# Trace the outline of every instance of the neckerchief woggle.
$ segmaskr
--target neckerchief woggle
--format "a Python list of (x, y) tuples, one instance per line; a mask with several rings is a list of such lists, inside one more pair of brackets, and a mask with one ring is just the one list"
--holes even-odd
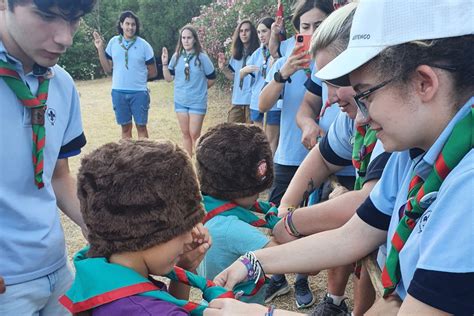
[[(72, 313), (77, 313), (89, 310), (125, 297), (136, 295), (150, 297), (171, 303), (181, 307), (194, 316), (201, 316), (208, 305), (177, 299), (167, 292), (162, 290), (151, 281), (132, 269), (118, 264), (110, 263), (105, 257), (88, 258), (86, 255), (90, 247), (88, 245), (74, 256), (74, 263), (76, 270), (76, 275), (72, 287), (58, 301)], [(195, 287), (203, 291), (203, 299), (209, 302), (217, 298), (235, 298), (244, 295), (254, 295), (265, 282), (263, 275), (257, 283), (253, 281), (247, 281), (239, 284), (231, 291), (217, 285), (212, 281), (177, 267), (165, 276), (173, 280)]]
[(184, 71), (185, 75), (185, 80), (188, 81), (190, 80), (190, 63), (193, 58), (196, 55), (193, 53), (187, 54), (185, 50), (183, 49), (181, 54), (183, 57), (183, 58), (185, 65)]
[(123, 42), (123, 37), (124, 36), (120, 35), (118, 40), (121, 47), (124, 49), (125, 53), (125, 66), (127, 70), (128, 68), (128, 52), (130, 48), (134, 45), (137, 39), (137, 36), (134, 36), (130, 41), (126, 41), (128, 42), (128, 46), (125, 46)]
[(376, 136), (376, 132), (371, 129), (369, 125), (356, 126), (356, 131), (354, 137), (354, 143), (352, 155), (352, 161), (353, 165), (357, 172), (356, 181), (355, 180), (354, 190), (359, 190), (362, 188), (370, 161), (373, 150), (375, 146), (377, 140)]
[(428, 207), (421, 202), (423, 197), (432, 192), (438, 191), (444, 180), (449, 174), (468, 153), (474, 146), (473, 120), (474, 114), (474, 105), (472, 105), (470, 113), (456, 124), (438, 156), (431, 171), (428, 175), (425, 181), (414, 172), (409, 186), (408, 200), (405, 206), (404, 216), (401, 219), (391, 240), (391, 248), (387, 256), (386, 263), (382, 275), (382, 283), (384, 287), (384, 297), (390, 295), (396, 288), (401, 278), (400, 264), (399, 255), (415, 226), (417, 221), (423, 214)]
[(34, 170), (34, 181), (39, 190), (44, 187), (43, 177), (44, 157), (44, 149), (46, 141), (46, 132), (44, 124), (44, 118), (46, 107), (46, 102), (48, 97), (49, 79), (44, 76), (39, 76), (38, 79), (39, 84), (37, 92), (37, 96), (33, 96), (33, 95), (28, 87), (23, 81), (13, 65), (2, 60), (0, 60), (0, 76), (14, 93), (23, 106), (31, 109), (32, 141), (32, 158)]
[[(220, 200), (207, 195), (203, 195), (203, 200), (206, 213), (203, 223), (205, 223), (214, 217), (219, 216), (235, 216), (240, 220), (245, 222), (255, 227), (263, 227), (271, 229), (277, 224), (280, 219), (278, 216), (278, 209), (271, 203), (260, 201), (255, 202), (253, 206), (249, 209), (240, 206), (232, 202)], [(260, 218), (252, 212), (264, 214), (264, 218)]]

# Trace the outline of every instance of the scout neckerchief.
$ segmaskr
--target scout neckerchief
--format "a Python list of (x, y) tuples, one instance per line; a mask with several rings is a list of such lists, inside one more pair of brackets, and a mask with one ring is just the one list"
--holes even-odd
[[(71, 313), (77, 313), (89, 310), (125, 297), (137, 295), (150, 297), (171, 303), (181, 307), (192, 315), (201, 316), (208, 306), (188, 301), (177, 299), (167, 292), (162, 290), (151, 281), (134, 270), (118, 264), (110, 263), (105, 257), (87, 258), (86, 254), (90, 247), (86, 247), (76, 254), (74, 258), (74, 263), (76, 270), (76, 275), (73, 285), (59, 300)], [(222, 287), (216, 285), (211, 281), (180, 268), (176, 267), (165, 277), (197, 288), (203, 291), (203, 299), (209, 302), (217, 298), (234, 298), (240, 295), (254, 295), (264, 283), (264, 274), (257, 283), (250, 281), (238, 284), (232, 292)]]
[[(248, 49), (244, 48), (243, 47), (243, 51), (242, 64), (241, 69), (245, 67), (246, 65), (247, 59), (249, 56), (249, 54)], [(240, 78), (239, 84), (239, 88), (242, 90), (244, 82), (244, 78)]]
[(356, 181), (354, 186), (354, 190), (360, 190), (362, 187), (364, 181), (371, 156), (377, 140), (376, 136), (376, 132), (370, 129), (369, 125), (356, 126), (356, 131), (354, 137), (354, 143), (352, 155), (352, 162), (354, 167), (357, 171)]
[(474, 105), (472, 105), (470, 113), (455, 125), (450, 135), (437, 158), (432, 169), (424, 182), (423, 179), (414, 173), (410, 182), (408, 194), (408, 200), (405, 206), (404, 215), (401, 219), (391, 240), (391, 246), (382, 275), (382, 283), (385, 289), (384, 294), (384, 298), (395, 290), (401, 278), (399, 254), (408, 239), (416, 224), (416, 220), (421, 217), (428, 206), (423, 205), (422, 198), (426, 195), (432, 192), (438, 191), (443, 181), (448, 175), (474, 146), (473, 122), (474, 110)]
[[(205, 195), (203, 197), (204, 201), (204, 205), (207, 213), (203, 221), (205, 223), (216, 216), (235, 216), (239, 219), (255, 227), (264, 227), (272, 229), (277, 224), (280, 219), (277, 215), (279, 210), (272, 204), (267, 202), (258, 201), (249, 209), (240, 206), (232, 202), (224, 201)], [(263, 220), (251, 212), (255, 212), (265, 214), (265, 218)]]
[(46, 101), (48, 97), (49, 80), (43, 76), (38, 76), (39, 85), (36, 98), (31, 92), (27, 85), (23, 81), (17, 72), (14, 66), (4, 61), (0, 60), (0, 75), (16, 96), (23, 105), (31, 110), (32, 137), (33, 141), (32, 152), (32, 157), (34, 169), (34, 179), (36, 186), (40, 189), (44, 187), (44, 183), (42, 177), (43, 173), (45, 138), (44, 115), (46, 108)]
[(125, 66), (127, 70), (128, 68), (128, 52), (130, 48), (134, 45), (137, 39), (137, 36), (135, 36), (129, 41), (125, 41), (128, 43), (127, 47), (124, 43), (123, 37), (121, 34), (119, 37), (119, 41), (120, 45), (125, 51)]
[(263, 46), (262, 49), (263, 60), (262, 69), (262, 76), (265, 80), (266, 77), (269, 60), (270, 56), (270, 52), (268, 48), (265, 46)]
[(184, 68), (185, 80), (188, 81), (190, 80), (190, 63), (193, 58), (196, 55), (193, 53), (187, 54), (185, 50), (183, 50), (181, 54), (183, 56), (184, 64), (185, 62)]

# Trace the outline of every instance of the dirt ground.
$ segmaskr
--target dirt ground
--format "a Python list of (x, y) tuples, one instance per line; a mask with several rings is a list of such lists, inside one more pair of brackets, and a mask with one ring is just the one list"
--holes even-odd
[[(110, 78), (90, 81), (78, 81), (77, 85), (80, 95), (84, 130), (88, 141), (82, 153), (87, 153), (105, 143), (118, 140), (120, 136), (120, 127), (116, 125), (111, 103), (110, 89), (111, 85)], [(151, 95), (151, 105), (149, 115), (148, 129), (151, 139), (166, 138), (180, 143), (181, 137), (177, 120), (173, 108), (173, 91), (172, 84), (161, 81), (150, 83)], [(226, 120), (226, 115), (230, 102), (230, 94), (211, 87), (209, 94), (209, 101), (208, 112), (205, 118), (203, 131), (209, 127)], [(62, 216), (63, 226), (65, 231), (68, 253), (70, 258), (77, 251), (83, 247), (86, 243), (79, 229), (67, 218)], [(318, 301), (322, 299), (326, 288), (326, 273), (322, 271), (319, 275), (310, 277), (310, 285)], [(279, 308), (290, 310), (296, 310), (292, 292), (275, 300), (274, 304)], [(80, 156), (69, 159), (72, 172), (76, 173), (80, 163)], [(347, 297), (352, 297), (352, 284), (351, 281), (346, 292)], [(191, 296), (193, 300), (199, 300), (199, 294), (193, 291)], [(294, 276), (290, 275), (289, 280), (293, 285)], [(300, 310), (305, 313), (309, 310)], [(136, 130), (133, 135), (136, 136)]]

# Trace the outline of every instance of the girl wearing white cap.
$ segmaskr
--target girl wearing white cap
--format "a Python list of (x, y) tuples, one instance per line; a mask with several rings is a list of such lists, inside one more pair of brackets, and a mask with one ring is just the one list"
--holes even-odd
[[(307, 272), (349, 263), (366, 255), (385, 242), (388, 246), (388, 255), (382, 277), (386, 295), (368, 311), (385, 315), (393, 314), (468, 315), (474, 314), (474, 265), (473, 202), (472, 195), (474, 184), (473, 118), (474, 114), (474, 63), (474, 23), (469, 23), (474, 15), (474, 7), (460, 0), (440, 1), (423, 1), (361, 0), (354, 17), (348, 49), (317, 73), (322, 80), (333, 80), (348, 75), (357, 93), (355, 100), (383, 144), (386, 151), (394, 151), (379, 182), (351, 220), (341, 228), (308, 237), (277, 247), (260, 250), (254, 253), (258, 263), (252, 268), (270, 273)], [(247, 278), (247, 268), (238, 261), (215, 278), (216, 282), (231, 287), (237, 282)], [(233, 304), (233, 312), (250, 308), (227, 301), (216, 301), (210, 305), (224, 310)], [(249, 313), (257, 315), (257, 307), (251, 305)], [(274, 315), (285, 315), (286, 312), (278, 311)]]

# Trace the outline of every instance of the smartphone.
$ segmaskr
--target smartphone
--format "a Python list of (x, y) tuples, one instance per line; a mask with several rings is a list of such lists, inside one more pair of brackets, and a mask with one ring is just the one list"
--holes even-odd
[[(311, 40), (312, 35), (307, 35), (300, 34), (296, 35), (296, 42), (299, 44), (303, 44), (299, 50), (299, 52), (305, 51), (308, 53), (303, 57), (306, 59), (311, 59), (309, 52)], [(308, 62), (308, 63), (303, 66), (305, 67), (309, 67), (310, 62)]]

